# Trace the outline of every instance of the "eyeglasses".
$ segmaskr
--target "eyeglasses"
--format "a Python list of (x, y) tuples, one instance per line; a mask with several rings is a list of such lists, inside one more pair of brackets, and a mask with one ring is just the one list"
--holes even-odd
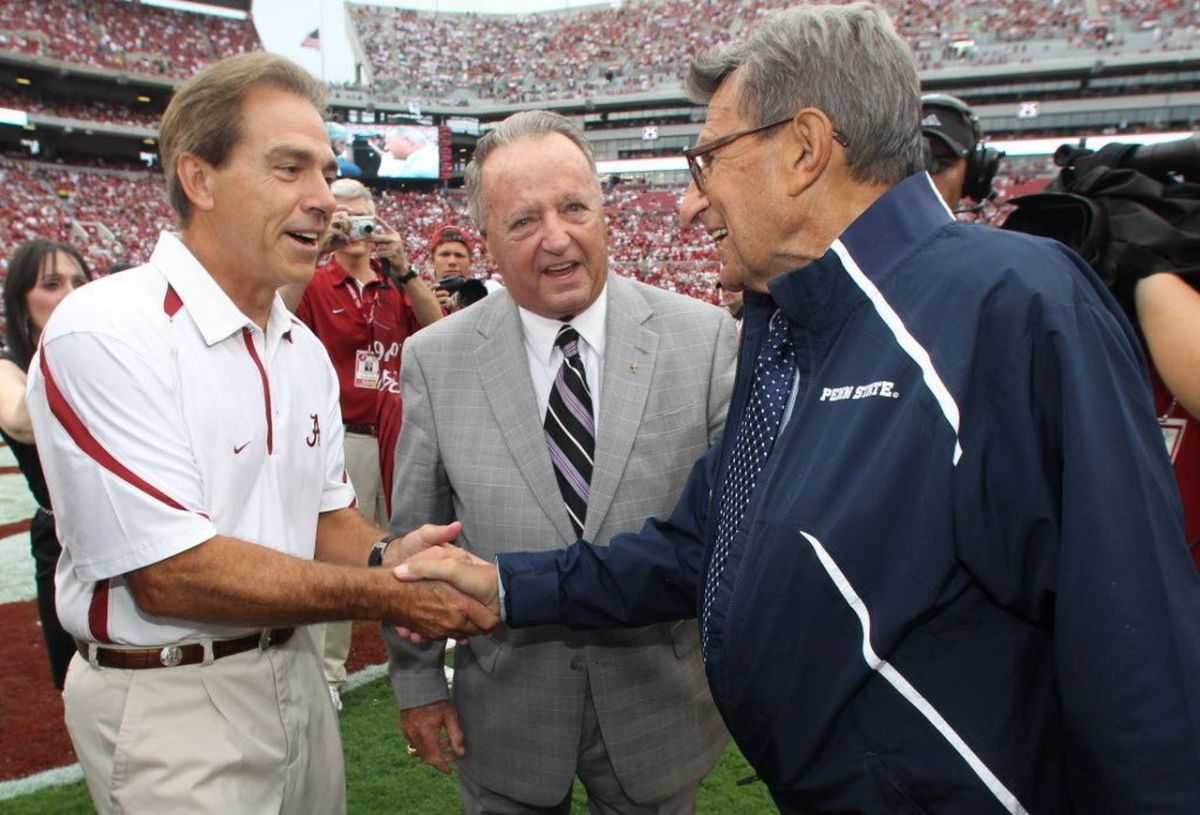
[[(718, 149), (728, 145), (745, 136), (765, 131), (791, 121), (794, 116), (790, 116), (781, 120), (757, 127), (737, 131), (682, 151), (687, 162), (693, 179), (699, 192), (705, 192), (705, 184), (704, 180), (709, 162), (708, 157)], [(834, 139), (845, 148), (849, 146), (845, 137), (835, 129), (832, 133)]]

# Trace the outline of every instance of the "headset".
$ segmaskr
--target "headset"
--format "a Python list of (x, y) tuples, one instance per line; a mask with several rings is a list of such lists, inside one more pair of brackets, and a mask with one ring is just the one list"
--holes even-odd
[(988, 146), (977, 116), (969, 105), (956, 97), (945, 94), (932, 93), (921, 96), (922, 108), (929, 106), (951, 110), (959, 114), (972, 130), (974, 138), (974, 144), (967, 155), (967, 165), (963, 187), (963, 195), (970, 198), (980, 205), (994, 197), (996, 193), (993, 184), (1001, 159), (1005, 156), (1004, 152)]

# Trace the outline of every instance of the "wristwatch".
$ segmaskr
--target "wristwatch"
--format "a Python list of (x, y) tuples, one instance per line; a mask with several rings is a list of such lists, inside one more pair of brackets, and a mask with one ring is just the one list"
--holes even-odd
[(376, 542), (370, 551), (367, 562), (368, 567), (382, 566), (384, 553), (388, 546), (395, 540), (401, 537), (401, 535), (390, 535), (382, 538)]
[(411, 266), (410, 266), (407, 272), (403, 274), (395, 276), (395, 279), (401, 284), (406, 284), (414, 278), (418, 276), (417, 270)]

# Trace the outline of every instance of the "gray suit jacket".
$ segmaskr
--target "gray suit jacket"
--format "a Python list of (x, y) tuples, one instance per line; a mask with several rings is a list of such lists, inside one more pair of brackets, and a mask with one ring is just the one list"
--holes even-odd
[[(632, 629), (580, 632), (556, 626), (514, 630), (502, 625), (491, 637), (477, 637), (457, 652), (453, 692), (468, 751), (459, 764), (474, 779), (499, 793), (541, 806), (555, 805), (566, 796), (574, 774), (584, 700), (589, 686), (610, 758), (623, 789), (637, 803), (657, 800), (697, 784), (721, 752), (728, 737), (711, 702), (699, 650), (695, 620)], [(575, 540), (554, 475), (533, 390), (517, 307), (507, 292), (495, 292), (482, 301), (415, 334), (404, 346), (402, 364), (403, 424), (396, 452), (392, 529), (408, 531), (425, 522), (463, 521), (460, 544), (489, 561), (499, 552), (564, 548)], [(607, 284), (606, 350), (593, 475), (584, 538), (601, 544), (673, 508), (694, 462), (722, 431), (735, 367), (736, 327), (724, 310), (611, 274)], [(403, 710), (447, 698), (440, 646), (413, 646), (389, 635), (390, 674), (398, 703)]]

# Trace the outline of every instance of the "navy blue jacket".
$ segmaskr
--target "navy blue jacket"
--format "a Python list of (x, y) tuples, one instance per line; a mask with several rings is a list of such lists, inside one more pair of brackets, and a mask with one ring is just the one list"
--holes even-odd
[(1200, 580), (1187, 554), (1181, 509), (1134, 334), (1105, 289), (1082, 261), (1056, 242), (953, 222), (923, 172), (894, 187), (853, 223), (822, 259), (772, 281), (769, 296), (748, 294), (739, 372), (724, 439), (699, 462), (673, 515), (598, 548), (581, 541), (566, 551), (499, 556), (509, 624), (632, 625), (696, 615), (730, 450), (749, 395), (749, 375), (771, 312), (780, 308), (795, 328), (798, 386), (795, 406), (758, 480), (718, 589), (706, 667), (716, 702), (734, 738), (785, 812), (1088, 813), (1200, 813)]

